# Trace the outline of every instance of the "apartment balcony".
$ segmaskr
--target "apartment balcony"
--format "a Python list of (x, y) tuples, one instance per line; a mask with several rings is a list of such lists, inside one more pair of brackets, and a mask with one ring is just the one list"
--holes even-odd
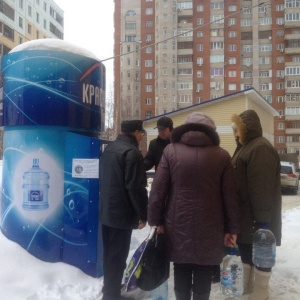
[(300, 142), (286, 142), (286, 146), (289, 147), (300, 147)]
[(295, 28), (299, 27), (299, 22), (297, 21), (289, 21), (285, 20), (285, 22), (283, 26), (285, 27), (283, 28)]
[(179, 8), (178, 10), (177, 8), (177, 12), (178, 16), (192, 16), (193, 14), (193, 10), (191, 9), (183, 9)]
[(300, 54), (300, 47), (286, 47), (284, 52), (286, 53), (284, 54)]
[(288, 107), (300, 106), (300, 100), (286, 100), (285, 104), (287, 108)]
[(295, 40), (299, 39), (299, 34), (286, 34), (284, 37), (285, 40)]
[(177, 37), (177, 42), (192, 42), (193, 40), (193, 36), (181, 36), (183, 35)]
[(288, 67), (299, 66), (299, 62), (285, 62), (285, 67)]
[(296, 87), (286, 87), (285, 91), (287, 95), (288, 94), (295, 93), (300, 93), (300, 88), (298, 87), (294, 88)]
[(177, 55), (192, 55), (193, 53), (193, 49), (178, 49), (177, 51)]
[(296, 134), (300, 134), (300, 128), (286, 128), (285, 131), (287, 135)]
[(285, 115), (285, 120), (288, 121), (300, 121), (300, 115)]

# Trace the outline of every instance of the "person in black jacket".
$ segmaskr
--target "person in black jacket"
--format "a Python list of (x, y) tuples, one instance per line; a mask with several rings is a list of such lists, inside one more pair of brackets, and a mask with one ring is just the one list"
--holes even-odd
[(148, 150), (144, 158), (144, 163), (147, 171), (154, 167), (155, 165), (155, 170), (157, 170), (158, 165), (162, 155), (165, 148), (170, 142), (170, 136), (173, 129), (173, 122), (170, 118), (166, 117), (161, 117), (157, 122), (157, 126), (153, 129), (158, 128), (158, 137), (150, 142)]
[(146, 227), (148, 198), (146, 187), (147, 183), (145, 165), (144, 167), (143, 157), (139, 149), (139, 145), (144, 135), (143, 122), (139, 120), (122, 121), (121, 128), (122, 134), (119, 135), (115, 141), (107, 146), (100, 159), (100, 219), (102, 223), (103, 247), (103, 261), (104, 277), (103, 296), (102, 300), (111, 300), (128, 299), (121, 296), (121, 286), (123, 274), (126, 267), (126, 262), (129, 251), (132, 232), (133, 229), (141, 229)]

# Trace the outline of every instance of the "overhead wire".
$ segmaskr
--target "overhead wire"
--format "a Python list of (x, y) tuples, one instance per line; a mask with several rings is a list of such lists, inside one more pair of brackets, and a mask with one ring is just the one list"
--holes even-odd
[[(210, 22), (206, 23), (181, 33), (164, 39), (151, 44), (149, 44), (140, 47), (135, 50), (130, 51), (114, 56), (101, 60), (100, 61), (100, 62), (104, 62), (113, 59), (125, 56), (134, 53), (139, 52), (144, 49), (148, 47), (152, 47), (157, 45), (184, 35), (190, 33), (188, 32), (193, 32), (204, 27), (223, 20), (225, 21), (227, 19), (238, 14), (240, 14), (246, 10), (255, 8), (256, 7), (263, 6), (266, 4), (271, 4), (272, 0), (268, 0), (252, 6), (246, 7), (241, 8), (239, 11), (231, 13), (225, 17), (221, 18), (219, 18)], [(137, 43), (141, 43), (139, 42), (134, 42)]]

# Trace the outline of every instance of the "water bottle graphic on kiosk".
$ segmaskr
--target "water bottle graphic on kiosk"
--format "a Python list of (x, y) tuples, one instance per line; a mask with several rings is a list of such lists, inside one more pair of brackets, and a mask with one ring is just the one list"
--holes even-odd
[(39, 167), (39, 159), (35, 158), (33, 160), (33, 164), (32, 168), (24, 172), (23, 177), (23, 202), (22, 207), (26, 210), (44, 210), (49, 207), (48, 200), (49, 179), (50, 177), (47, 171), (45, 171)]
[(222, 294), (226, 296), (233, 297), (239, 296), (243, 294), (243, 265), (240, 257), (236, 255), (236, 248), (228, 248), (228, 255), (225, 256), (221, 264), (221, 288)]
[(252, 259), (255, 266), (263, 268), (271, 268), (275, 265), (276, 253), (276, 239), (274, 235), (271, 230), (267, 229), (267, 225), (264, 224), (261, 229), (258, 229), (255, 233), (253, 237), (253, 255)]

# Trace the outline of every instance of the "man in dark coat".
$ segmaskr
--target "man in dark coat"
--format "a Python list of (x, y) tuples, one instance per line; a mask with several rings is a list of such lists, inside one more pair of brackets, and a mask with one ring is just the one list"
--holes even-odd
[(173, 129), (173, 122), (170, 118), (166, 117), (162, 117), (157, 121), (158, 137), (150, 142), (148, 150), (144, 158), (144, 162), (145, 164), (146, 170), (150, 170), (154, 165), (156, 171), (162, 155), (165, 148), (170, 142), (170, 136)]
[(100, 219), (102, 223), (103, 245), (103, 261), (104, 273), (103, 300), (111, 300), (128, 299), (120, 295), (122, 279), (126, 264), (133, 229), (141, 229), (145, 227), (147, 220), (147, 213), (148, 197), (146, 187), (147, 184), (146, 173), (142, 155), (139, 149), (139, 145), (144, 135), (143, 122), (139, 120), (122, 121), (121, 128), (122, 134), (120, 134), (114, 142), (107, 146), (100, 159)]
[(267, 226), (275, 235), (277, 247), (281, 244), (281, 207), (282, 203), (281, 194), (280, 171), (280, 161), (278, 153), (267, 139), (262, 136), (262, 129), (259, 117), (254, 110), (247, 110), (239, 115), (232, 115), (233, 128), (238, 147), (232, 159), (236, 180), (240, 212), (240, 230), (237, 241), (240, 251), (242, 260), (244, 264), (244, 293), (251, 293), (249, 300), (264, 300), (269, 297), (268, 288), (269, 282), (271, 275), (271, 269), (254, 267), (252, 261), (252, 241), (254, 232), (261, 227)]

